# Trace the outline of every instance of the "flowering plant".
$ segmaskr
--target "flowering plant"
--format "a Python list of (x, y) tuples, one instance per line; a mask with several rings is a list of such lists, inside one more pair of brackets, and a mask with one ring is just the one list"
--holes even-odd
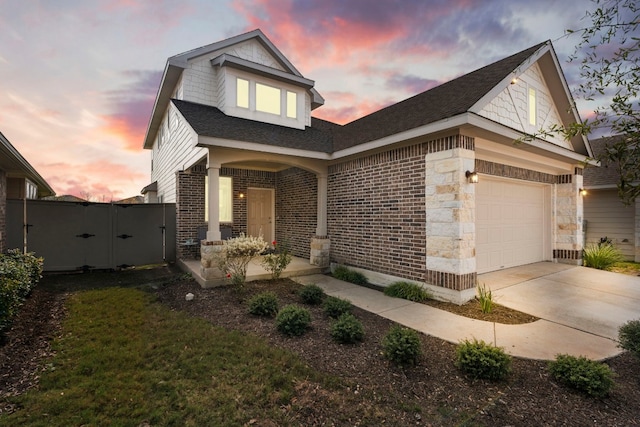
[(275, 240), (271, 243), (274, 247), (274, 253), (271, 253), (264, 256), (261, 263), (264, 268), (271, 273), (273, 279), (279, 278), (281, 274), (292, 260), (292, 258), (287, 244), (279, 245)]
[(223, 250), (219, 252), (216, 260), (219, 268), (226, 273), (227, 278), (231, 281), (232, 284), (240, 288), (245, 284), (247, 267), (251, 260), (262, 253), (266, 249), (268, 245), (261, 236), (257, 237), (247, 236), (242, 232), (239, 237), (225, 240)]

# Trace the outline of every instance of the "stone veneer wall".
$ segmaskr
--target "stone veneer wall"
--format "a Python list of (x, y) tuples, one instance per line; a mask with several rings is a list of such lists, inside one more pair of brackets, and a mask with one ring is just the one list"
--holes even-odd
[(418, 144), (331, 165), (328, 176), (328, 234), (331, 241), (331, 261), (419, 281), (424, 281), (426, 228), (425, 209), (425, 165), (423, 144)]
[[(176, 175), (176, 245), (177, 243), (176, 254), (177, 258), (182, 259), (198, 259), (200, 255), (200, 245), (197, 240), (198, 234), (198, 229), (205, 226), (205, 209), (204, 198), (205, 180), (206, 176), (203, 172), (189, 171), (178, 171)], [(183, 243), (190, 239), (194, 239), (194, 244), (188, 246)]]
[(280, 242), (287, 242), (290, 246), (293, 255), (304, 258), (309, 259), (310, 255), (310, 241), (314, 236), (317, 224), (317, 178), (313, 173), (297, 168), (289, 168), (276, 174), (276, 240)]
[(6, 238), (6, 215), (7, 181), (7, 176), (5, 170), (0, 170), (0, 253), (4, 253), (7, 249)]

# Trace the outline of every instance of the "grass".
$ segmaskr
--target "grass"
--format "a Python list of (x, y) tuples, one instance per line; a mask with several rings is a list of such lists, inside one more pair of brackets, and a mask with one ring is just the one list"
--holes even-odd
[(632, 275), (640, 275), (640, 262), (618, 262), (612, 266), (610, 271), (620, 273)]
[(61, 337), (53, 344), (57, 354), (50, 362), (40, 381), (40, 387), (13, 399), (22, 409), (8, 416), (0, 417), (0, 426), (103, 425), (136, 426), (143, 424), (192, 426), (203, 425), (235, 426), (248, 424), (251, 420), (267, 420), (278, 425), (287, 424), (286, 415), (279, 407), (290, 403), (296, 383), (320, 378), (294, 355), (271, 347), (263, 340), (244, 333), (227, 331), (213, 326), (202, 320), (191, 318), (154, 303), (150, 295), (135, 289), (109, 288), (76, 293), (71, 297)]

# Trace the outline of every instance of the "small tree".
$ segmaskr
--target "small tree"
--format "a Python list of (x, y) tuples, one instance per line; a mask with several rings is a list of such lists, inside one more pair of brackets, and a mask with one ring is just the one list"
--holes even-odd
[(246, 236), (242, 233), (239, 237), (225, 240), (223, 250), (219, 252), (216, 260), (219, 268), (226, 274), (231, 283), (239, 288), (243, 286), (246, 280), (246, 275), (247, 267), (250, 261), (265, 251), (268, 245), (261, 236), (258, 237)]
[(292, 260), (292, 256), (289, 252), (288, 244), (279, 244), (276, 240), (271, 243), (274, 247), (274, 253), (271, 253), (264, 256), (262, 262), (262, 266), (271, 273), (273, 279), (278, 279), (282, 273)]

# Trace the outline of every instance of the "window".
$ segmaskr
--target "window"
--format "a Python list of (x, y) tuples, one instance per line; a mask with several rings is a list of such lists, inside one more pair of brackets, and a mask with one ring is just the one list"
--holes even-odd
[(280, 115), (281, 109), (280, 89), (258, 83), (256, 83), (256, 110), (273, 114)]
[(297, 95), (295, 92), (287, 91), (287, 109), (286, 113), (287, 117), (292, 118), (297, 118)]
[[(232, 177), (219, 177), (219, 220), (221, 223), (225, 222), (229, 223), (233, 222), (233, 200), (232, 196), (233, 194)], [(209, 206), (208, 197), (208, 180), (205, 176), (205, 221), (208, 221), (208, 210)]]
[(529, 124), (535, 126), (537, 121), (537, 117), (536, 94), (536, 89), (529, 86), (528, 91), (528, 102)]
[(236, 83), (237, 81), (236, 88), (236, 103), (238, 107), (245, 108), (249, 108), (249, 81), (241, 78), (237, 78)]

